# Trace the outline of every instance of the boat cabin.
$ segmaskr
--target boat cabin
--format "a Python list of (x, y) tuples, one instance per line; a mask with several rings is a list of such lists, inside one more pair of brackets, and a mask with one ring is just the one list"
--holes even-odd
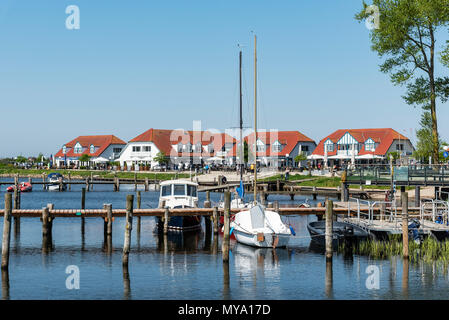
[[(168, 180), (170, 181), (165, 181), (160, 184), (160, 190), (159, 207), (179, 208), (192, 207), (198, 207), (198, 194), (197, 187), (198, 189), (198, 184), (189, 181), (181, 180)], [(165, 200), (165, 206), (162, 205)]]

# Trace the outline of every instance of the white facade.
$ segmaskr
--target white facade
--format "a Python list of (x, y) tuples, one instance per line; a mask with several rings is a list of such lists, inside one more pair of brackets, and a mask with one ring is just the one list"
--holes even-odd
[(129, 142), (123, 150), (120, 155), (118, 160), (122, 167), (126, 161), (127, 166), (129, 167), (133, 164), (148, 164), (152, 167), (159, 163), (153, 160), (160, 151), (153, 142)]

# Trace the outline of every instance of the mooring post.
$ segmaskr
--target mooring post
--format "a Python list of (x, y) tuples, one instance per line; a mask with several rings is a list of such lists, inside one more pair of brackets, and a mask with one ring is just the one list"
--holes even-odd
[[(209, 236), (210, 238), (211, 228), (211, 217), (209, 216), (205, 216), (205, 226), (206, 240)], [(211, 208), (210, 195), (208, 190), (206, 193), (206, 200), (204, 203), (204, 208)]]
[(134, 176), (134, 190), (137, 191), (137, 174), (135, 171)]
[(59, 191), (62, 192), (63, 190), (63, 181), (62, 177), (60, 177), (58, 178), (59, 182)]
[(90, 175), (90, 191), (94, 190), (93, 189), (93, 172), (91, 172)]
[[(21, 193), (17, 185), (16, 184), (14, 191), (14, 209), (20, 209), (20, 199)], [(20, 218), (19, 216), (15, 216), (14, 219), (14, 227), (15, 233), (19, 232), (20, 228)]]
[(223, 235), (222, 252), (223, 262), (226, 262), (225, 263), (229, 261), (229, 257), (230, 227), (230, 205), (231, 195), (229, 191), (225, 191), (224, 196), (224, 226)]
[(117, 192), (120, 191), (120, 178), (117, 177), (116, 182), (116, 190)]
[[(84, 210), (85, 208), (86, 192), (86, 188), (83, 187), (82, 189), (81, 204), (81, 209)], [(81, 219), (82, 227), (82, 233), (84, 233), (84, 227), (85, 219), (82, 215)]]
[(48, 226), (49, 230), (50, 238), (52, 237), (52, 226), (53, 226), (52, 224), (54, 219), (55, 218), (51, 216), (51, 211), (54, 210), (55, 207), (54, 204), (50, 204), (52, 203), (48, 204), (47, 203), (47, 207), (49, 211)]
[(326, 226), (325, 233), (326, 257), (327, 262), (328, 261), (332, 260), (333, 250), (332, 241), (333, 243), (333, 201), (331, 200), (327, 200), (326, 203), (326, 209), (325, 213), (326, 215), (325, 228)]
[(276, 200), (273, 205), (275, 207), (273, 207), (275, 212), (279, 213), (279, 202)]
[(213, 224), (214, 234), (217, 235), (218, 233), (218, 226), (219, 220), (218, 209), (219, 208), (215, 207), (213, 209)]
[[(140, 237), (141, 226), (141, 215), (137, 216), (137, 233)], [(137, 191), (137, 209), (141, 209), (141, 191)]]
[(408, 259), (409, 255), (409, 250), (408, 223), (408, 192), (401, 192), (402, 215), (402, 227), (403, 249), (403, 259)]
[(85, 184), (86, 182), (86, 187), (85, 187), (88, 192), (89, 190), (89, 177), (86, 177)]
[(5, 205), (3, 225), (2, 251), (2, 255), (1, 270), (7, 270), (9, 265), (9, 260), (10, 238), (11, 227), (12, 205), (12, 195), (9, 193), (5, 193)]
[(170, 217), (169, 216), (169, 209), (167, 206), (165, 209), (164, 216), (164, 220), (163, 231), (164, 235), (168, 234), (168, 225)]
[(420, 206), (421, 199), (420, 198), (420, 186), (415, 186), (415, 207), (419, 208)]
[(47, 189), (46, 188), (45, 179), (45, 173), (42, 173), (42, 180), (43, 184), (42, 182), (43, 190)]
[(51, 236), (50, 219), (50, 215), (48, 206), (42, 209), (42, 238), (43, 236), (42, 245), (45, 252), (48, 247), (49, 247)]
[(107, 212), (106, 216), (107, 220), (107, 224), (106, 233), (108, 236), (112, 236), (112, 222), (113, 224), (112, 217), (112, 204), (106, 204), (105, 207)]
[(69, 171), (68, 176), (68, 190), (71, 191), (71, 174)]
[(146, 192), (149, 191), (149, 181), (148, 177), (145, 177), (145, 190)]
[(122, 262), (123, 266), (128, 266), (130, 248), (131, 242), (132, 222), (133, 214), (133, 209), (134, 195), (127, 195), (126, 202), (126, 211), (125, 232), (124, 240), (123, 255)]

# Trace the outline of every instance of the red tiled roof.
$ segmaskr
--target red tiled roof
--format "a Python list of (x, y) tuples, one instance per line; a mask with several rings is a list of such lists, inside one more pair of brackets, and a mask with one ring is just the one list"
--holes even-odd
[[(315, 141), (298, 131), (262, 131), (257, 133), (257, 139), (260, 140), (267, 145), (270, 145), (276, 141), (279, 141), (283, 145), (282, 152), (273, 152), (271, 148), (267, 146), (266, 151), (257, 152), (257, 156), (285, 156), (288, 154), (290, 154), (299, 142), (310, 142), (315, 143)], [(254, 142), (254, 133), (252, 133), (244, 138), (244, 142), (245, 140), (251, 146)], [(233, 157), (236, 153), (237, 144), (229, 155)]]
[(130, 142), (153, 142), (161, 152), (167, 155), (192, 156), (209, 155), (208, 153), (203, 151), (203, 154), (197, 153), (192, 153), (180, 152), (176, 154), (172, 146), (176, 145), (180, 142), (184, 144), (190, 143), (195, 146), (198, 142), (202, 144), (202, 146), (206, 146), (213, 142), (214, 151), (220, 151), (226, 143), (235, 143), (236, 139), (225, 133), (214, 133), (207, 131), (188, 131), (177, 129), (173, 130), (161, 129), (155, 129), (151, 128), (140, 135), (129, 141)]
[[(338, 130), (321, 140), (316, 148), (312, 154), (317, 155), (324, 155), (324, 143), (329, 139), (335, 144), (341, 138), (347, 133), (348, 133), (356, 140), (360, 143), (363, 144), (370, 138), (379, 144), (376, 148), (374, 152), (365, 150), (365, 145), (363, 145), (358, 154), (359, 155), (369, 154), (380, 155), (384, 156), (392, 144), (394, 140), (409, 140), (408, 138), (401, 134), (391, 128), (377, 128), (375, 129), (342, 129)], [(337, 151), (334, 146), (334, 151), (328, 152), (328, 156), (336, 155)]]
[[(125, 145), (127, 143), (113, 135), (93, 135), (91, 136), (80, 136), (69, 142), (65, 144), (65, 145), (68, 150), (66, 154), (67, 157), (78, 157), (84, 154), (88, 154), (89, 156), (96, 157), (100, 156), (107, 147), (112, 144)], [(74, 154), (74, 146), (78, 143), (80, 143), (84, 150), (81, 154)], [(64, 157), (64, 155), (61, 148), (55, 155), (55, 157)], [(91, 144), (95, 146), (95, 153), (91, 154), (90, 149)]]

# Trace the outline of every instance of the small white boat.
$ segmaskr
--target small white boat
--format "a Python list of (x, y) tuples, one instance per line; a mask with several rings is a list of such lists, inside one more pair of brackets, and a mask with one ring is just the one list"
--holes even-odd
[[(47, 189), (50, 191), (59, 191), (60, 189), (60, 180), (63, 180), (63, 178), (62, 174), (58, 173), (50, 173), (47, 177), (47, 181), (50, 183), (47, 185)], [(62, 191), (65, 191), (67, 187), (65, 183), (63, 183), (62, 186)]]
[[(197, 192), (198, 184), (184, 180), (168, 180), (170, 181), (165, 181), (160, 184), (161, 189), (160, 190), (159, 207), (167, 207), (171, 209), (184, 208), (198, 208), (198, 197)], [(176, 216), (170, 217), (168, 224), (168, 229), (174, 231), (186, 231), (190, 230), (201, 229), (201, 216), (191, 214), (191, 216)], [(157, 217), (158, 228), (162, 230), (163, 224), (161, 218)]]
[(256, 247), (274, 248), (287, 246), (288, 243), (292, 234), (291, 228), (283, 223), (280, 216), (277, 212), (266, 210), (259, 203), (248, 210), (235, 213), (234, 220), (229, 224), (237, 242)]

